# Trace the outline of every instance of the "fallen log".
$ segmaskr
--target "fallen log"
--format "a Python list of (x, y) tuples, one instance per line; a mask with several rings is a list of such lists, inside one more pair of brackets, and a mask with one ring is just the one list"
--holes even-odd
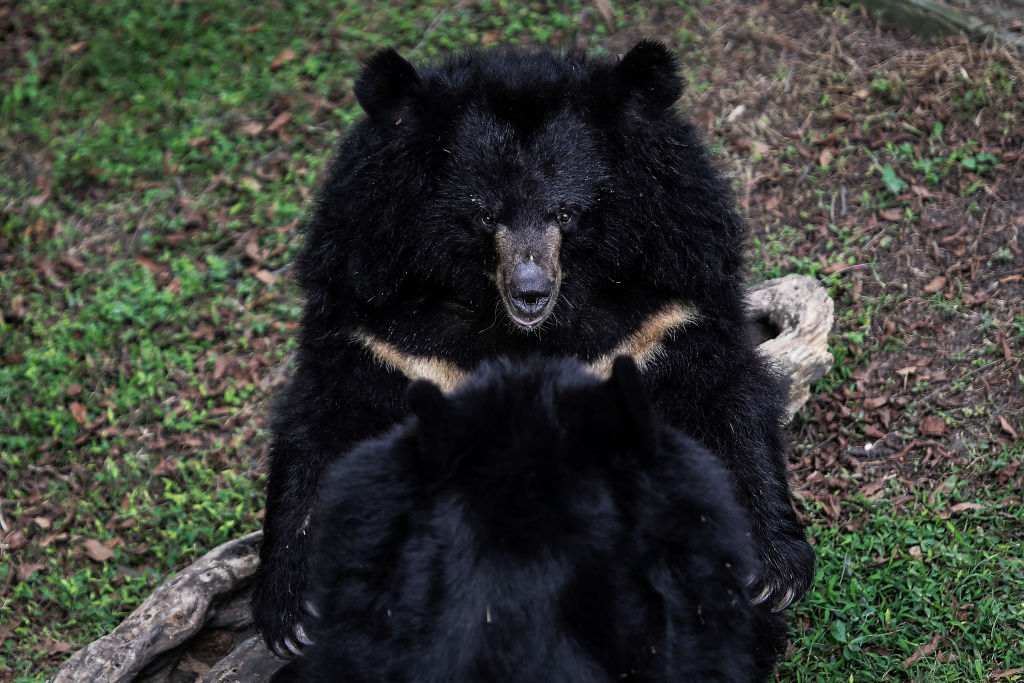
[[(221, 544), (157, 588), (150, 597), (113, 631), (74, 653), (59, 669), (52, 683), (186, 683), (266, 683), (286, 662), (268, 651), (253, 629), (248, 607), (252, 578), (257, 567), (261, 531)], [(750, 290), (751, 330), (761, 341), (759, 349), (792, 378), (787, 417), (791, 418), (808, 399), (811, 383), (825, 374), (833, 363), (826, 342), (833, 323), (833, 303), (819, 281), (794, 274), (759, 284)]]
[[(939, 0), (866, 0), (863, 4), (874, 14), (884, 21), (926, 37), (961, 34), (976, 40), (992, 40), (1002, 45), (1019, 51), (1024, 50), (1024, 39), (1017, 30), (1024, 15), (1018, 8), (999, 8), (996, 3), (959, 3), (965, 7), (956, 7)], [(1000, 26), (1000, 24), (1015, 26), (1013, 30)], [(846, 4), (853, 4), (852, 0), (841, 0)]]

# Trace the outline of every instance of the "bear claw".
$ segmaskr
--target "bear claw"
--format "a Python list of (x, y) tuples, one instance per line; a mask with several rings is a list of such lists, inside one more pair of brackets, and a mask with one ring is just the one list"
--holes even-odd
[(751, 599), (751, 604), (757, 605), (762, 603), (766, 601), (772, 592), (771, 587), (767, 585), (763, 587), (760, 593), (759, 593)]
[(295, 637), (301, 646), (313, 645), (313, 641), (308, 635), (302, 624), (298, 624), (295, 628)]
[(780, 612), (786, 609), (793, 602), (795, 595), (794, 588), (790, 587), (779, 601), (776, 602), (771, 611), (774, 612)]

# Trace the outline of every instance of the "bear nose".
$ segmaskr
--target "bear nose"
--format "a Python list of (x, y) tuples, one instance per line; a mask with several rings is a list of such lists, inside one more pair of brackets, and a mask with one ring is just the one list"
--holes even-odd
[(508, 284), (508, 294), (517, 309), (528, 315), (533, 315), (540, 312), (547, 303), (552, 291), (553, 281), (547, 277), (542, 268), (533, 261), (528, 261), (515, 266)]

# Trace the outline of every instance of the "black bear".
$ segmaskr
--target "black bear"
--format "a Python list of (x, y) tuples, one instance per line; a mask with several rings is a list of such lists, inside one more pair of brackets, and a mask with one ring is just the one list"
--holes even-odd
[(762, 681), (770, 671), (754, 669), (756, 609), (748, 600), (746, 579), (755, 562), (745, 511), (731, 497), (729, 475), (717, 458), (674, 429), (661, 427), (630, 358), (616, 359), (610, 380), (598, 381), (580, 362), (537, 359), (491, 361), (449, 397), (428, 381), (413, 382), (408, 393), (413, 416), (382, 437), (366, 441), (326, 470), (313, 519), (309, 600), (317, 616), (309, 625), (312, 644), (277, 680), (360, 683), (383, 681), (415, 683), (491, 682)]
[(683, 90), (673, 55), (661, 44), (642, 41), (620, 59), (598, 58), (575, 52), (505, 48), (466, 52), (417, 68), (389, 49), (372, 56), (356, 82), (355, 93), (367, 116), (353, 127), (337, 152), (305, 229), (305, 245), (294, 270), (305, 299), (294, 370), (279, 398), (273, 429), (261, 565), (252, 605), (255, 623), (276, 653), (298, 652), (307, 638), (302, 607), (309, 546), (307, 527), (320, 476), (329, 459), (405, 418), (404, 390), (411, 380), (427, 378), (449, 392), (485, 359), (534, 355), (577, 358), (605, 378), (618, 354), (634, 357), (660, 418), (712, 451), (731, 472), (735, 497), (749, 513), (757, 558), (751, 592), (765, 614), (783, 608), (805, 591), (814, 573), (814, 556), (789, 500), (782, 425), (785, 384), (756, 351), (747, 331), (741, 250), (745, 232), (728, 185), (716, 171), (696, 130), (673, 106)]

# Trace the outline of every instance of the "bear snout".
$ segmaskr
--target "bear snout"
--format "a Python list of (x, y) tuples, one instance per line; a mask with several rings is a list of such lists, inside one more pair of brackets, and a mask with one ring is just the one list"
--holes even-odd
[(535, 330), (551, 314), (557, 299), (562, 275), (559, 260), (561, 234), (557, 227), (551, 226), (541, 229), (524, 229), (512, 230), (502, 225), (495, 233), (495, 245), (499, 259), (499, 264), (496, 279), (507, 312), (512, 321), (524, 330)]
[(531, 260), (515, 266), (507, 286), (510, 302), (524, 318), (533, 318), (537, 316), (543, 311), (550, 299), (554, 284), (553, 280), (546, 275), (541, 267), (535, 261)]

